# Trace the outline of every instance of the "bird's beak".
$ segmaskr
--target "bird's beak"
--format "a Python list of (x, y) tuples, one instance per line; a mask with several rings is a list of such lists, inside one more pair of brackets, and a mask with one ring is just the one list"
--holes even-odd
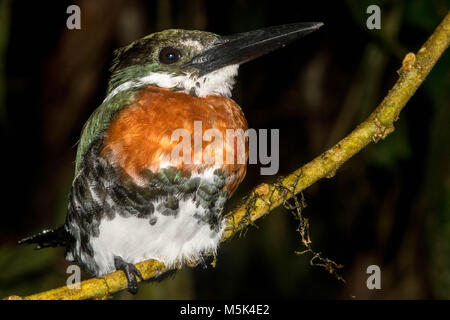
[(196, 56), (189, 62), (182, 67), (184, 68), (193, 67), (199, 70), (199, 77), (229, 65), (238, 64), (242, 64), (278, 49), (320, 28), (324, 24), (319, 22), (309, 22), (307, 23), (301, 23), (289, 24), (264, 28), (248, 32), (245, 32), (233, 35), (219, 37), (212, 47)]

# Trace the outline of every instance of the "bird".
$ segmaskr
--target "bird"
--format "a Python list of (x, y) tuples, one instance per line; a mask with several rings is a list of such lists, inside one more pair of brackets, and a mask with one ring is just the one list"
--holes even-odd
[[(150, 259), (161, 261), (169, 269), (187, 263), (198, 263), (207, 255), (216, 253), (225, 227), (224, 206), (244, 178), (248, 156), (248, 140), (238, 156), (245, 160), (240, 162), (203, 161), (202, 151), (213, 155), (236, 150), (230, 143), (215, 144), (202, 142), (198, 145), (187, 144), (187, 149), (182, 149), (183, 161), (173, 158), (173, 152), (179, 142), (172, 139), (173, 132), (180, 129), (188, 135), (187, 142), (191, 142), (200, 122), (200, 135), (211, 129), (223, 134), (229, 129), (246, 131), (248, 127), (242, 108), (230, 97), (240, 65), (280, 48), (320, 28), (324, 24), (319, 22), (301, 22), (269, 27), (222, 37), (207, 31), (171, 29), (151, 34), (115, 51), (105, 99), (89, 118), (83, 127), (77, 149), (74, 178), (69, 195), (66, 222), (58, 228), (46, 230), (21, 240), (18, 244), (36, 244), (36, 249), (60, 246), (65, 247), (65, 260), (77, 262), (88, 273), (98, 277), (121, 269), (125, 274), (128, 282), (128, 291), (134, 294), (138, 291), (138, 279), (145, 280), (134, 264)], [(189, 153), (198, 160), (189, 162)]]

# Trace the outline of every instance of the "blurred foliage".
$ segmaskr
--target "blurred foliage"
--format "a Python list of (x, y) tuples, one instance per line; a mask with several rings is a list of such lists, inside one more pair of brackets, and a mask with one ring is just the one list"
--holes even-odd
[[(38, 251), (15, 245), (16, 241), (27, 234), (63, 223), (74, 168), (75, 146), (83, 123), (103, 99), (113, 50), (147, 34), (166, 28), (202, 29), (222, 34), (229, 34), (265, 26), (301, 21), (322, 21), (326, 24), (320, 31), (284, 49), (241, 67), (233, 98), (242, 106), (251, 128), (280, 128), (280, 174), (286, 174), (322, 152), (355, 127), (381, 100), (393, 83), (403, 55), (418, 49), (450, 8), (450, 0), (362, 0), (298, 2), (233, 0), (224, 2), (200, 0), (187, 1), (177, 0), (98, 0), (60, 1), (50, 3), (0, 0), (0, 115), (5, 154), (0, 159), (4, 171), (3, 220), (0, 226), (0, 295), (25, 295), (63, 285), (67, 277), (65, 271), (68, 265), (61, 249)], [(335, 261), (344, 265), (344, 276), (348, 285), (343, 285), (320, 268), (310, 267), (308, 258), (294, 254), (303, 249), (296, 231), (297, 223), (285, 209), (278, 209), (241, 237), (223, 245), (219, 251), (217, 266), (182, 270), (165, 280), (142, 285), (136, 298), (123, 291), (114, 299), (263, 298), (435, 298), (450, 298), (450, 198), (449, 145), (450, 57), (447, 51), (405, 109), (394, 133), (386, 140), (370, 146), (344, 166), (333, 179), (320, 182), (305, 191), (307, 206), (303, 213), (310, 218), (313, 246)], [(250, 165), (247, 176), (230, 203), (231, 208), (253, 186), (271, 177), (260, 177), (258, 165)], [(67, 6), (74, 3), (80, 5), (82, 12), (82, 30), (68, 31), (65, 24)], [(382, 272), (382, 291), (371, 291), (366, 288), (366, 267), (372, 264), (380, 265)], [(382, 14), (382, 30), (366, 29), (366, 7), (371, 4), (379, 4)]]

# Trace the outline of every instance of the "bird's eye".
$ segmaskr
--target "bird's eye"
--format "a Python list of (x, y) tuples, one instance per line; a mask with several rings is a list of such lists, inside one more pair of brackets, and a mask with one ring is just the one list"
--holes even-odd
[(159, 61), (164, 64), (172, 64), (178, 61), (181, 57), (181, 53), (178, 49), (171, 47), (164, 47), (160, 52), (159, 57)]

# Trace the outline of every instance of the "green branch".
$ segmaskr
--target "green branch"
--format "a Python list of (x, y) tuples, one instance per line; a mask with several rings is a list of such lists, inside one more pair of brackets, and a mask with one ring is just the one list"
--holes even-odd
[[(394, 131), (394, 124), (403, 108), (419, 87), (450, 43), (450, 11), (417, 54), (410, 53), (405, 56), (401, 67), (398, 71), (399, 79), (383, 100), (367, 119), (337, 144), (296, 171), (274, 184), (262, 184), (255, 188), (240, 206), (226, 215), (227, 226), (222, 241), (230, 240), (235, 234), (283, 203), (290, 198), (324, 177), (331, 178), (342, 164), (370, 143), (379, 141)], [(120, 271), (81, 282), (81, 289), (69, 289), (67, 286), (24, 297), (12, 296), (5, 299), (31, 299), (42, 300), (65, 299), (81, 299), (104, 298), (128, 287), (124, 272)], [(154, 278), (167, 271), (164, 265), (160, 262), (152, 260), (147, 260), (136, 265), (146, 280)]]

